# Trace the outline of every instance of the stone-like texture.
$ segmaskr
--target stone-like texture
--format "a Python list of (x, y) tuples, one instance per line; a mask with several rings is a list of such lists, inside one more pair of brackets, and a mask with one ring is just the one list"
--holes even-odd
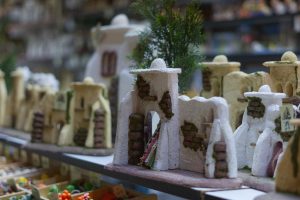
[(105, 114), (103, 110), (99, 109), (97, 109), (94, 113), (94, 124), (95, 122), (94, 131), (94, 148), (103, 148), (105, 147), (104, 143), (105, 137), (104, 133), (105, 125)]
[(169, 91), (166, 91), (163, 95), (159, 103), (160, 108), (164, 113), (166, 118), (169, 119), (173, 117), (174, 113), (172, 111), (172, 103)]
[(198, 130), (198, 129), (193, 123), (187, 122), (185, 120), (184, 125), (181, 126), (181, 130), (184, 138), (183, 143), (184, 147), (192, 149), (197, 152), (198, 148), (203, 154), (204, 155), (206, 155), (207, 143), (203, 140), (206, 139), (200, 136), (197, 136)]
[(212, 87), (210, 82), (210, 78), (212, 74), (211, 70), (208, 68), (204, 68), (202, 71), (202, 76), (203, 76), (202, 80), (203, 88), (204, 91), (210, 91)]
[(34, 114), (32, 126), (32, 136), (31, 141), (35, 143), (41, 143), (43, 138), (43, 134), (44, 120), (44, 114), (40, 112), (35, 112)]
[(135, 113), (130, 115), (129, 119), (129, 123), (128, 142), (128, 163), (134, 165), (136, 165), (140, 163), (140, 159), (142, 156), (144, 152), (144, 115), (140, 114), (135, 114)]
[(226, 143), (222, 141), (218, 142), (217, 141), (214, 145), (214, 156), (216, 160), (216, 161), (215, 168), (216, 166), (215, 173), (215, 178), (227, 178), (228, 171), (228, 167), (226, 159)]
[(82, 147), (86, 144), (85, 143), (87, 136), (87, 132), (88, 132), (86, 128), (79, 128), (77, 132), (75, 133), (74, 138), (74, 143), (79, 146), (83, 146)]
[(255, 97), (248, 97), (249, 101), (248, 102), (247, 111), (247, 115), (248, 115), (254, 118), (262, 118), (264, 115), (265, 111), (265, 107), (263, 103), (262, 102), (261, 98)]
[(145, 81), (142, 76), (138, 75), (137, 78), (136, 84), (138, 91), (138, 96), (142, 99), (146, 101), (156, 101), (157, 99), (157, 97), (155, 96), (151, 96), (150, 93), (150, 84)]

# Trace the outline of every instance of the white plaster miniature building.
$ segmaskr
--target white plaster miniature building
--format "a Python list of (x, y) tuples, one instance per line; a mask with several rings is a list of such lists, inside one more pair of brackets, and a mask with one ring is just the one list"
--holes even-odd
[(132, 90), (132, 86), (134, 81), (133, 76), (129, 73), (129, 69), (132, 64), (128, 57), (129, 57), (132, 51), (136, 46), (138, 42), (138, 35), (143, 28), (143, 26), (130, 24), (127, 16), (123, 14), (119, 14), (113, 18), (110, 25), (102, 26), (97, 26), (92, 29), (92, 35), (95, 51), (88, 63), (86, 68), (85, 77), (92, 77), (94, 81), (105, 85), (108, 90), (108, 94), (110, 102), (112, 118), (113, 120), (112, 124), (113, 134), (115, 133), (118, 106), (120, 101), (128, 92)]
[[(114, 159), (114, 164), (124, 165), (127, 164), (138, 164), (144, 152), (144, 119), (148, 112), (153, 111), (157, 112), (161, 121), (156, 153), (155, 160), (153, 168), (157, 170), (177, 169), (179, 165), (179, 139), (178, 135), (179, 131), (178, 122), (178, 78), (177, 74), (181, 73), (181, 69), (167, 68), (165, 62), (161, 59), (157, 59), (152, 62), (150, 69), (135, 70), (131, 72), (137, 74), (136, 88), (125, 97), (121, 103), (119, 110), (119, 114)], [(163, 109), (161, 105), (166, 105)], [(170, 103), (164, 103), (165, 100)]]
[[(153, 61), (150, 68), (130, 71), (137, 75), (137, 79), (134, 91), (130, 92), (123, 100), (120, 105), (115, 150), (113, 164), (118, 165), (125, 165), (129, 164), (146, 166), (155, 170), (182, 169), (203, 173), (207, 177), (211, 178), (215, 177), (220, 178), (228, 177), (233, 178), (237, 176), (236, 158), (233, 135), (229, 124), (228, 107), (226, 102), (223, 98), (219, 97), (206, 100), (205, 98), (197, 97), (190, 99), (186, 96), (178, 97), (178, 73), (181, 73), (181, 69), (175, 68), (167, 68), (163, 60), (158, 58)], [(158, 114), (160, 120), (154, 132), (149, 130), (153, 129), (151, 116), (154, 111)]]
[(247, 92), (243, 95), (248, 98), (248, 104), (243, 116), (243, 120), (241, 126), (234, 132), (236, 147), (238, 166), (239, 169), (246, 167), (252, 168), (252, 174), (258, 176), (266, 176), (269, 164), (272, 158), (275, 146), (279, 142), (283, 143), (280, 135), (276, 130), (275, 120), (280, 116), (280, 107), (282, 104), (282, 100), (286, 95), (283, 93), (272, 93), (270, 88), (267, 84), (260, 87), (259, 92)]
[(179, 123), (181, 127), (180, 134), (180, 164), (179, 168), (182, 169), (199, 172), (210, 178), (216, 177), (217, 178), (222, 178), (226, 177), (231, 178), (237, 177), (237, 167), (236, 152), (232, 130), (230, 126), (228, 106), (225, 99), (220, 97), (215, 97), (208, 99), (201, 97), (195, 97), (191, 99), (186, 96), (179, 96), (179, 108), (180, 118)]
[(264, 72), (257, 72), (249, 74), (241, 71), (236, 71), (228, 74), (224, 76), (223, 85), (223, 96), (226, 100), (229, 106), (230, 120), (231, 126), (234, 131), (237, 128), (241, 125), (242, 121), (243, 114), (247, 106), (247, 102), (245, 101), (244, 92), (258, 91), (261, 86), (265, 84), (269, 85), (273, 84), (272, 83), (271, 79), (268, 73)]

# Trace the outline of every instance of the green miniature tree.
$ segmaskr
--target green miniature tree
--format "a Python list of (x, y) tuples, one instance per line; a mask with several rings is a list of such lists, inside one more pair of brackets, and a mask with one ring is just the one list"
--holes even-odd
[(199, 45), (203, 42), (202, 27), (203, 21), (199, 2), (194, 1), (183, 8), (176, 7), (176, 0), (137, 0), (131, 6), (150, 23), (150, 28), (141, 33), (139, 42), (137, 46), (134, 50), (131, 57), (136, 62), (136, 68), (147, 68), (155, 58), (159, 57), (164, 59), (168, 66), (182, 68), (182, 74), (179, 75), (179, 87), (181, 92), (188, 90), (194, 73), (199, 66), (198, 64), (202, 57), (198, 53)]
[(0, 58), (0, 70), (2, 70), (5, 75), (5, 79), (6, 87), (9, 92), (12, 86), (12, 82), (11, 75), (10, 77), (11, 72), (15, 70), (16, 60), (15, 56), (16, 52), (16, 48), (17, 48), (14, 42), (9, 39), (11, 38), (9, 38), (6, 30), (7, 30), (8, 23), (7, 19), (1, 17), (0, 22), (0, 53), (1, 51)]

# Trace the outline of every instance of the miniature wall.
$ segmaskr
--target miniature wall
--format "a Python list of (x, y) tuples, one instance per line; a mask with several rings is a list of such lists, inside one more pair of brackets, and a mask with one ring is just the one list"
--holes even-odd
[[(179, 96), (179, 105), (180, 143), (180, 168), (192, 171), (203, 173), (208, 177), (212, 178), (213, 177), (221, 178), (228, 177), (232, 178), (237, 176), (237, 162), (235, 154), (235, 147), (232, 130), (229, 123), (228, 106), (224, 98), (218, 97), (214, 97), (210, 99), (206, 99), (202, 97), (195, 97), (192, 99), (186, 96)], [(219, 144), (222, 143), (222, 147), (216, 146), (216, 144)]]

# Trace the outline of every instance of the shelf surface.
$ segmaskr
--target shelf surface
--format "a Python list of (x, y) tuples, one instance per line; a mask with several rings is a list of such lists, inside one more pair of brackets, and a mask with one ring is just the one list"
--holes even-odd
[[(226, 190), (222, 193), (225, 189), (215, 188), (203, 188), (187, 187), (183, 186), (159, 181), (160, 180), (152, 180), (132, 175), (122, 172), (116, 172), (111, 170), (105, 166), (111, 163), (113, 159), (113, 155), (109, 156), (96, 157), (94, 156), (78, 155), (66, 153), (57, 153), (49, 151), (46, 149), (41, 150), (33, 149), (24, 149), (30, 152), (39, 154), (39, 155), (48, 157), (48, 158), (66, 163), (78, 167), (104, 175), (121, 180), (127, 181), (137, 185), (139, 185), (156, 190), (174, 195), (184, 198), (189, 199), (228, 199), (227, 196), (232, 194), (233, 195), (240, 192), (241, 195), (246, 195), (244, 194), (245, 186), (240, 189), (232, 190)], [(5, 134), (5, 129), (0, 129), (0, 141), (19, 148), (23, 148), (29, 142), (25, 139), (16, 138), (13, 136)], [(257, 190), (252, 189), (248, 190), (249, 194), (249, 200), (252, 198), (265, 193)]]

